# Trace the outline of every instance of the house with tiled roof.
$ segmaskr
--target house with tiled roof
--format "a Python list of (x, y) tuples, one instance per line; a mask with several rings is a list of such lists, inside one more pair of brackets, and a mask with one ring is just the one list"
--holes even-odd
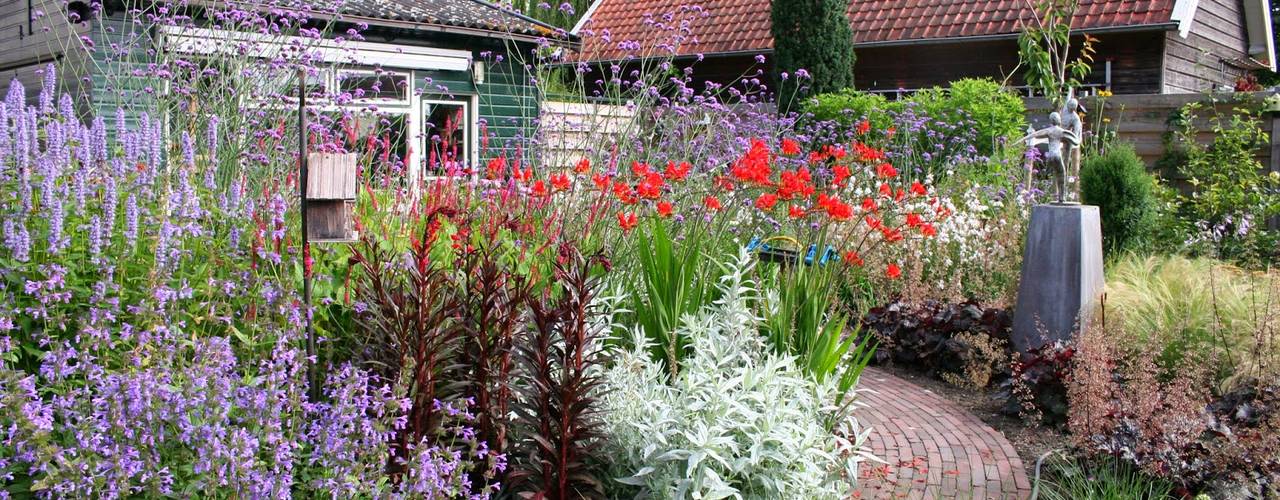
[[(64, 88), (81, 97), (79, 104), (87, 114), (111, 115), (122, 104), (132, 113), (142, 113), (148, 106), (127, 104), (148, 98), (148, 92), (162, 92), (162, 82), (127, 77), (157, 62), (160, 53), (187, 64), (218, 64), (216, 60), (235, 51), (268, 64), (277, 54), (305, 50), (318, 57), (306, 86), (357, 97), (342, 102), (315, 100), (312, 106), (334, 116), (346, 110), (375, 108), (398, 154), (423, 163), (444, 142), (457, 161), (471, 166), (478, 160), (482, 143), (499, 146), (528, 134), (541, 107), (528, 70), (514, 57), (503, 58), (500, 54), (525, 53), (544, 41), (570, 46), (576, 38), (562, 30), (485, 0), (259, 0), (233, 3), (210, 0), (155, 2), (149, 0), (33, 0), (0, 2), (0, 94), (14, 78), (28, 88), (40, 88), (41, 72), (50, 62), (62, 62), (58, 75)], [(279, 34), (222, 29), (200, 20), (228, 10), (256, 11), (263, 16), (293, 16), (307, 19), (306, 26), (320, 35)], [(188, 10), (192, 23), (138, 27), (139, 10), (161, 6)], [(113, 53), (125, 40), (138, 45), (122, 55)]]
[[(1231, 85), (1250, 70), (1276, 67), (1268, 1), (1264, 0), (1082, 0), (1072, 23), (1077, 35), (1088, 34), (1098, 40), (1093, 72), (1086, 81), (1091, 87), (1129, 94), (1196, 92)], [(890, 92), (931, 87), (965, 77), (989, 77), (1021, 86), (1017, 38), (1023, 26), (1035, 20), (1026, 0), (852, 0), (848, 12), (857, 58), (854, 78), (859, 89)], [(773, 45), (770, 27), (770, 0), (704, 0), (697, 3), (698, 19), (688, 20), (674, 57), (687, 61), (699, 60), (694, 66), (694, 80), (728, 82), (760, 66), (770, 75), (769, 58)], [(687, 12), (689, 0), (597, 0), (573, 32), (583, 35), (584, 44), (578, 57), (587, 61), (616, 63), (656, 54), (665, 56), (672, 51), (650, 50), (650, 46), (667, 44), (674, 29), (662, 29), (671, 12)], [(757, 56), (766, 56), (762, 66)]]

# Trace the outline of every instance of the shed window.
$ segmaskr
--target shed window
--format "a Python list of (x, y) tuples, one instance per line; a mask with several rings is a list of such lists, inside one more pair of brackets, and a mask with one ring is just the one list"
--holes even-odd
[(408, 100), (409, 79), (407, 74), (387, 71), (356, 71), (344, 70), (337, 75), (339, 93), (350, 95), (353, 100), (369, 100), (403, 102)]

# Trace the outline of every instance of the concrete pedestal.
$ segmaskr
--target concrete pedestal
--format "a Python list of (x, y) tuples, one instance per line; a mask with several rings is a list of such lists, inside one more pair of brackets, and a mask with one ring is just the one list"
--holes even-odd
[(1070, 339), (1081, 327), (1087, 326), (1104, 287), (1102, 240), (1098, 207), (1077, 205), (1040, 205), (1033, 208), (1025, 245), (1012, 337), (1013, 346), (1021, 353), (1053, 341)]

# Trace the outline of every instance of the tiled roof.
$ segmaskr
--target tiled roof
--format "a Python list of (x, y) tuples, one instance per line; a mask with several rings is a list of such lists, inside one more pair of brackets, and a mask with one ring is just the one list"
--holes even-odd
[[(849, 14), (856, 45), (974, 36), (1010, 35), (1019, 32), (1023, 18), (1030, 22), (1032, 14), (1025, 0), (851, 0)], [(679, 48), (679, 55), (709, 54), (731, 52), (760, 52), (773, 49), (773, 41), (770, 32), (770, 0), (704, 0), (696, 4), (706, 11), (690, 24), (690, 36)], [(583, 27), (584, 57), (595, 60), (620, 59), (629, 53), (619, 48), (619, 42), (636, 41), (647, 47), (656, 43), (663, 43), (670, 37), (652, 26), (667, 12), (680, 12), (690, 17), (689, 0), (602, 0)], [(1174, 0), (1082, 0), (1072, 25), (1077, 29), (1117, 28), (1168, 24), (1172, 22)], [(609, 32), (608, 41), (598, 35)]]
[[(557, 37), (556, 28), (523, 15), (482, 0), (343, 0), (337, 3), (340, 15), (355, 16), (376, 20), (468, 28), (504, 33), (540, 36)], [(331, 0), (305, 0), (313, 12), (332, 11), (335, 2)]]

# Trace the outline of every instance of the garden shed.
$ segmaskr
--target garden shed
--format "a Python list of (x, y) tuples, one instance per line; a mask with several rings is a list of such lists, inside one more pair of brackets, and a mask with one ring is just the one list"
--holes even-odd
[[(81, 114), (107, 116), (109, 124), (117, 106), (136, 114), (148, 107), (133, 105), (172, 90), (154, 68), (156, 57), (195, 63), (222, 57), (257, 57), (260, 64), (272, 64), (291, 51), (305, 50), (313, 64), (306, 87), (351, 98), (312, 101), (311, 105), (331, 114), (346, 109), (376, 109), (384, 131), (389, 130), (398, 151), (421, 165), (446, 142), (450, 151), (437, 151), (435, 156), (453, 155), (460, 164), (473, 165), (481, 154), (481, 143), (497, 149), (526, 133), (537, 117), (539, 104), (528, 73), (518, 58), (540, 43), (569, 44), (573, 38), (564, 31), (482, 0), (353, 0), (334, 4), (317, 0), (266, 4), (252, 2), (236, 7), (299, 20), (297, 33), (231, 31), (198, 21), (209, 6), (225, 13), (226, 4), (200, 0), (176, 3), (168, 7), (188, 9), (195, 23), (138, 30), (124, 20), (139, 17), (137, 9), (157, 9), (163, 2), (95, 2), (37, 0), (0, 2), (0, 80), (19, 79), (28, 88), (39, 88), (43, 67), (58, 61), (62, 86), (77, 96)], [(210, 68), (210, 85), (228, 85), (230, 68)], [(132, 54), (120, 54), (119, 46), (133, 42)], [(192, 97), (194, 109), (200, 96)]]

